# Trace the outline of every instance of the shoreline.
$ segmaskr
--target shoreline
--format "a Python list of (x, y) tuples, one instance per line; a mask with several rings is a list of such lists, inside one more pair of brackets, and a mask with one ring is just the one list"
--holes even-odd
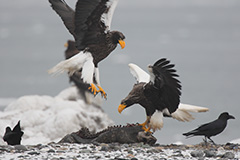
[(1, 145), (0, 148), (0, 159), (8, 160), (13, 159), (49, 159), (53, 160), (62, 159), (70, 159), (74, 160), (83, 159), (133, 159), (131, 160), (142, 159), (164, 160), (171, 159), (206, 159), (204, 158), (211, 159), (240, 159), (240, 145), (236, 144), (228, 143), (224, 145), (214, 145), (210, 144), (206, 146), (202, 143), (194, 145), (174, 145), (176, 144), (166, 145), (156, 144), (152, 146), (146, 144), (140, 143), (126, 144), (112, 143), (108, 144), (102, 143), (87, 144), (67, 143), (56, 143), (52, 142), (46, 145), (41, 144), (35, 145), (15, 145), (17, 146)]

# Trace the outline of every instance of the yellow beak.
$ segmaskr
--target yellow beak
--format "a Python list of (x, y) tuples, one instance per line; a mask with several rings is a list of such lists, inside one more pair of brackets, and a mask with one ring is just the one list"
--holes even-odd
[(66, 47), (68, 47), (68, 43), (66, 42), (64, 45), (64, 47), (68, 48)]
[(122, 49), (125, 48), (125, 41), (124, 40), (120, 40), (118, 41)]
[(122, 104), (120, 104), (118, 108), (118, 112), (121, 113), (126, 107), (126, 105)]

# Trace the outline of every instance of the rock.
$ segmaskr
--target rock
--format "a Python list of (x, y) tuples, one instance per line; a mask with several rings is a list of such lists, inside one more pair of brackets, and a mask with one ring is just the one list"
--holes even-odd
[(16, 145), (13, 147), (17, 150), (22, 151), (27, 151), (28, 149), (23, 145)]
[(34, 151), (32, 151), (27, 153), (30, 155), (39, 155), (41, 153)]
[(203, 157), (204, 155), (203, 151), (193, 151), (190, 153), (192, 157)]
[(204, 153), (205, 153), (205, 157), (216, 157), (216, 155), (217, 155), (215, 151), (207, 150), (205, 150)]
[(231, 159), (235, 158), (235, 154), (231, 152), (227, 152), (221, 157), (224, 158)]

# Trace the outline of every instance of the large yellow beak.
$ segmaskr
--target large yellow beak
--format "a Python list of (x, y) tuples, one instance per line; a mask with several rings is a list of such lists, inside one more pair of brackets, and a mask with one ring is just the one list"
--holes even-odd
[(120, 40), (118, 41), (122, 49), (125, 48), (125, 41), (124, 40)]
[(66, 47), (67, 49), (68, 45), (68, 43), (67, 41), (64, 45), (64, 47)]
[(121, 113), (126, 107), (126, 105), (122, 104), (120, 104), (118, 108), (118, 112)]

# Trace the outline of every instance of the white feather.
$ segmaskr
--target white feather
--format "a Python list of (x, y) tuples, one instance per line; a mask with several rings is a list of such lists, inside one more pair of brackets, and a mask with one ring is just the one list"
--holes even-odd
[(94, 67), (93, 58), (94, 57), (90, 56), (86, 58), (82, 68), (82, 74), (81, 78), (83, 79), (83, 82), (91, 84), (89, 83), (93, 83)]
[(112, 18), (116, 7), (118, 3), (118, 0), (109, 0), (106, 5), (107, 5), (108, 9), (109, 8), (108, 12), (103, 14), (101, 18), (101, 19), (105, 24), (107, 28), (107, 30), (110, 30), (111, 26)]
[(86, 61), (87, 60), (93, 56), (90, 53), (86, 52), (81, 52), (72, 57), (66, 60), (60, 62), (55, 66), (49, 70), (48, 71), (49, 74), (60, 74), (66, 71), (67, 73), (68, 71), (71, 76), (74, 72), (75, 72), (79, 70), (83, 66)]
[(184, 104), (180, 103), (178, 107), (178, 109), (179, 109), (191, 112), (196, 112), (194, 113), (201, 112), (205, 112), (209, 111), (209, 109), (205, 107), (202, 107), (188, 104)]
[(143, 70), (138, 66), (135, 64), (131, 63), (127, 66), (129, 66), (130, 72), (134, 77), (137, 81), (138, 83), (143, 82), (148, 83), (150, 79), (150, 75), (146, 72)]
[(159, 111), (155, 111), (153, 115), (151, 116), (150, 121), (148, 125), (148, 127), (149, 127), (154, 131), (158, 129), (160, 130), (163, 126), (163, 112)]
[(205, 112), (209, 110), (208, 108), (204, 107), (197, 106), (186, 104), (184, 104), (180, 103), (177, 110), (170, 115), (175, 119), (179, 120), (180, 121), (186, 122), (187, 120), (187, 122), (192, 120), (195, 118), (188, 112), (196, 112), (194, 113), (201, 112)]

